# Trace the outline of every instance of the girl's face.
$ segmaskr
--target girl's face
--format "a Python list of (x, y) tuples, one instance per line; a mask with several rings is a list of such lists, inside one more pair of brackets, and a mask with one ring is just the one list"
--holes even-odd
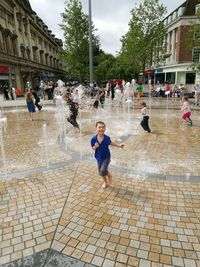
[(103, 124), (98, 124), (96, 128), (97, 133), (100, 134), (104, 134), (104, 133), (106, 130), (106, 126)]

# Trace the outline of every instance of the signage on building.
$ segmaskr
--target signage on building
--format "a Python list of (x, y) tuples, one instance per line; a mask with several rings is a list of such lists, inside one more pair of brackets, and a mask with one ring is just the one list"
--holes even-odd
[(9, 67), (4, 66), (0, 66), (0, 73), (2, 74), (6, 74), (7, 73), (8, 75), (9, 71)]
[(147, 75), (153, 75), (154, 74), (154, 70), (147, 70), (149, 71), (145, 71), (144, 74)]
[(162, 73), (163, 73), (163, 69), (159, 68), (161, 69), (155, 69), (155, 74)]

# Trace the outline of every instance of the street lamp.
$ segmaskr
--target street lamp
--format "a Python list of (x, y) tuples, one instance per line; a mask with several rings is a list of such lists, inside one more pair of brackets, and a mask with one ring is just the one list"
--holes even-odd
[(90, 87), (92, 90), (93, 86), (93, 53), (92, 38), (92, 21), (91, 16), (92, 18), (91, 9), (91, 0), (87, 0), (89, 1), (89, 63), (90, 69), (89, 67), (90, 71)]

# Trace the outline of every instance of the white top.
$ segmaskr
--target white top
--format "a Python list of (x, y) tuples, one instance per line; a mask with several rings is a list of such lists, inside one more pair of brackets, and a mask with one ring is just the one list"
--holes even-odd
[(145, 107), (144, 106), (141, 110), (142, 115), (144, 116), (148, 116), (147, 112), (147, 108)]
[(183, 105), (182, 110), (184, 113), (185, 114), (189, 112), (191, 112), (188, 101), (184, 101), (186, 102), (183, 102)]

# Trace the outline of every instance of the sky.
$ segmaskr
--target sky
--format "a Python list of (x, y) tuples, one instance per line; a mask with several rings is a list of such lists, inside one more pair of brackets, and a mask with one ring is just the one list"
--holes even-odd
[[(92, 8), (92, 20), (94, 25), (97, 30), (95, 34), (99, 36), (102, 49), (107, 53), (112, 53), (110, 54), (116, 55), (119, 50), (120, 52), (121, 45), (120, 38), (128, 32), (128, 24), (131, 18), (130, 11), (138, 4), (142, 2), (142, 0), (91, 0)], [(64, 12), (65, 0), (29, 0), (32, 8), (37, 14), (44, 22), (56, 37), (63, 40), (63, 32), (58, 25), (62, 23), (61, 13)], [(160, 3), (167, 7), (168, 14), (171, 12), (186, 0), (160, 0)], [(88, 0), (81, 0), (83, 8), (83, 12), (88, 15)]]

